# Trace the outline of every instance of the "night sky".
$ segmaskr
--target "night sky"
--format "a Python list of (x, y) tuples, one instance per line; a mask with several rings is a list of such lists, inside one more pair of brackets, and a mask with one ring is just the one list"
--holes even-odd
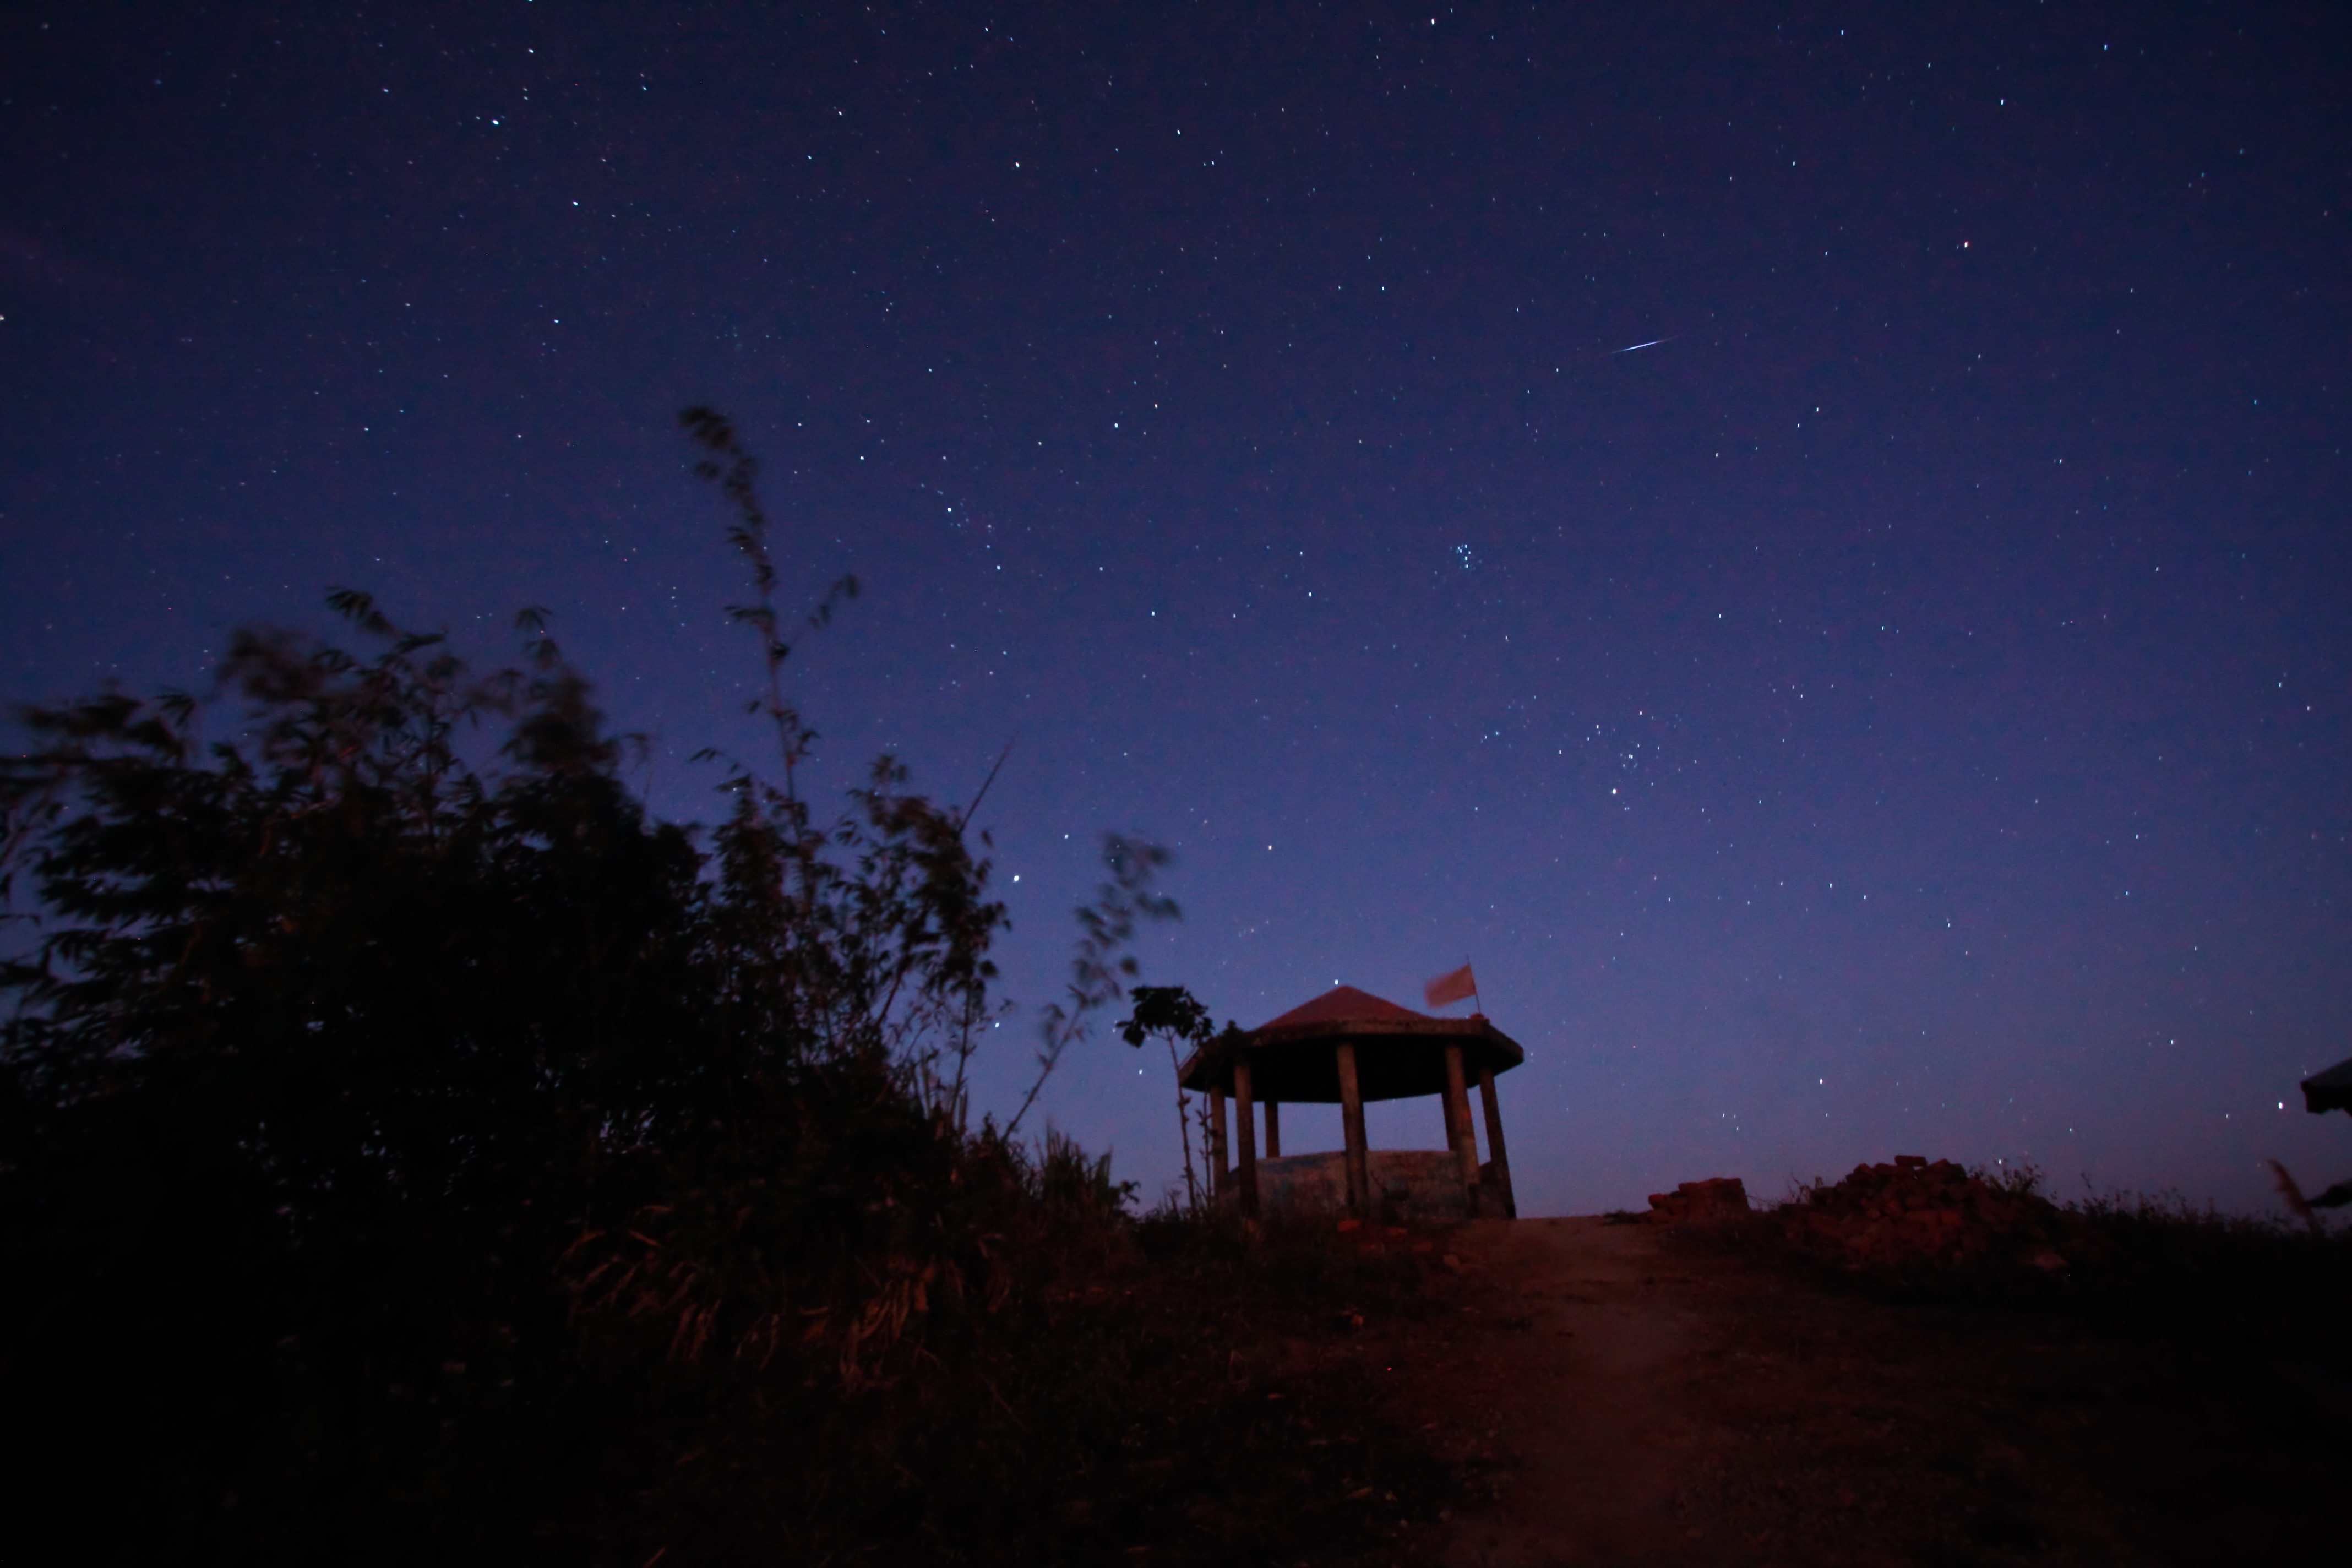
[[(1499, 1086), (1524, 1212), (1594, 1212), (1682, 1180), (1737, 1173), (1762, 1195), (1893, 1152), (2040, 1163), (2063, 1195), (2088, 1182), (2269, 1210), (2265, 1154), (2315, 1184), (2352, 1175), (2352, 1122), (2303, 1113), (2294, 1080), (2352, 1052), (2347, 705), (2352, 637), (2352, 23), (2340, 6), (656, 6), (506, 2), (459, 6), (11, 5), (0, 30), (0, 698), (197, 684), (237, 624), (324, 626), (323, 594), (342, 584), (496, 661), (520, 605), (542, 604), (617, 724), (655, 739), (640, 782), (667, 816), (718, 816), (705, 743), (760, 754), (741, 709), (760, 672), (719, 499), (692, 479), (680, 407), (719, 405), (761, 458), (793, 598), (856, 571), (866, 594), (792, 660), (829, 794), (887, 748), (937, 796), (966, 801), (1011, 743), (982, 814), (1015, 921), (982, 1108), (1017, 1104), (1107, 828), (1165, 842), (1184, 920), (1149, 935), (1143, 973), (1255, 1026), (1340, 980), (1417, 1007), (1423, 979), (1473, 959), (1487, 1014), (1531, 1053)], [(1072, 1054), (1044, 1106), (1155, 1195), (1178, 1173), (1169, 1066), (1104, 1034)], [(1372, 1108), (1375, 1146), (1443, 1146), (1434, 1101)], [(1337, 1146), (1336, 1108), (1286, 1115), (1289, 1151)]]

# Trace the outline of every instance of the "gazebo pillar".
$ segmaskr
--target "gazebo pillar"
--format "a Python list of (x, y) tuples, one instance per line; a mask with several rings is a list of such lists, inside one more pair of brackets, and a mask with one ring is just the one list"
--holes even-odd
[(1223, 1198), (1230, 1190), (1231, 1184), (1227, 1149), (1227, 1121), (1224, 1092), (1222, 1088), (1212, 1087), (1209, 1091), (1211, 1117), (1208, 1138), (1210, 1147), (1208, 1152), (1212, 1198)]
[(1475, 1215), (1479, 1178), (1474, 1128), (1469, 1115), (1463, 1050), (1459, 1044), (1450, 1041), (1444, 1047), (1445, 1084), (1444, 1098), (1449, 1145), (1455, 1156)]
[(1269, 1161), (1281, 1158), (1279, 1129), (1279, 1100), (1268, 1100), (1265, 1106), (1265, 1156)]
[(1506, 1217), (1517, 1219), (1515, 1193), (1511, 1178), (1491, 1065), (1481, 1063), (1478, 1077), (1490, 1158), (1496, 1175)]
[(1239, 1201), (1243, 1214), (1253, 1217), (1259, 1212), (1252, 1073), (1246, 1051), (1236, 1055), (1233, 1068), (1236, 1127), (1239, 1142)]
[(1366, 1131), (1353, 1042), (1343, 1040), (1335, 1046), (1338, 1078), (1342, 1108), (1348, 1207), (1351, 1215), (1360, 1220), (1370, 1217), (1371, 1206), (1369, 1184)]

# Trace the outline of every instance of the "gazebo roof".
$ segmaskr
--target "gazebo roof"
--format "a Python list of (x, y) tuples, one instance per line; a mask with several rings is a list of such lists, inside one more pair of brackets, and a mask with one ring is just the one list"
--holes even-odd
[[(1463, 1047), (1465, 1070), (1474, 1080), (1481, 1067), (1498, 1074), (1522, 1064), (1525, 1049), (1479, 1015), (1461, 1019), (1435, 1017), (1414, 1012), (1354, 987), (1340, 985), (1247, 1033), (1254, 1099), (1260, 1101), (1338, 1103), (1340, 1100), (1334, 1047), (1344, 1041), (1355, 1045), (1360, 1098), (1367, 1102), (1440, 1094), (1445, 1088), (1444, 1047), (1452, 1044)], [(1178, 1071), (1181, 1087), (1195, 1091), (1233, 1090), (1232, 1059), (1213, 1046), (1193, 1051)]]

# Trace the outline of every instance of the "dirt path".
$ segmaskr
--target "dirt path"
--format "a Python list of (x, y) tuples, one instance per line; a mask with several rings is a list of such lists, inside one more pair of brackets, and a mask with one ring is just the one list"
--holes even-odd
[(1771, 1247), (1723, 1233), (1606, 1223), (1598, 1217), (1473, 1224), (1445, 1241), (1456, 1266), (1437, 1272), (1419, 1319), (1379, 1328), (1360, 1348), (1398, 1421), (1422, 1433), (1466, 1480), (1465, 1492), (1409, 1555), (1458, 1568), (1572, 1568), (1585, 1564), (1901, 1564), (1925, 1568), (2335, 1561), (2342, 1545), (2332, 1509), (2352, 1459), (2347, 1430), (2315, 1418), (2279, 1373), (2281, 1347), (2259, 1333), (2126, 1333), (2065, 1311), (1898, 1301), (1841, 1287)]
[(1416, 1335), (1400, 1346), (1394, 1389), (1398, 1407), (1419, 1413), (1442, 1450), (1480, 1482), (1493, 1502), (1453, 1521), (1445, 1562), (1490, 1568), (1557, 1564), (1713, 1562), (1704, 1526), (1685, 1521), (1675, 1503), (1682, 1471), (1714, 1438), (1683, 1395), (1687, 1367), (1710, 1337), (1705, 1318), (1676, 1293), (1695, 1282), (1660, 1255), (1657, 1229), (1584, 1218), (1471, 1225), (1452, 1241), (1463, 1284), (1446, 1294), (1453, 1333)]

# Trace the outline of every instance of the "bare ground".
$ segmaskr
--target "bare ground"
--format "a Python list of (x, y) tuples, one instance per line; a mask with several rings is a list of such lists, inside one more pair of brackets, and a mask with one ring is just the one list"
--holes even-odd
[[(2062, 1289), (2042, 1302), (1905, 1300), (1853, 1288), (1791, 1256), (1755, 1224), (1677, 1229), (1577, 1218), (1473, 1225), (1437, 1243), (1452, 1262), (1430, 1272), (1419, 1310), (1375, 1323), (1338, 1354), (1454, 1473), (1447, 1503), (1433, 1516), (1406, 1498), (1387, 1528), (1396, 1560), (1484, 1568), (1580, 1564), (1916, 1564), (1925, 1568), (2010, 1565), (2341, 1562), (2341, 1500), (2352, 1492), (2352, 1443), (2328, 1406), (2341, 1386), (2307, 1381), (2294, 1345), (2263, 1341), (2257, 1324), (2147, 1324), (2071, 1310)], [(1389, 1497), (1364, 1497), (1377, 1517)]]

